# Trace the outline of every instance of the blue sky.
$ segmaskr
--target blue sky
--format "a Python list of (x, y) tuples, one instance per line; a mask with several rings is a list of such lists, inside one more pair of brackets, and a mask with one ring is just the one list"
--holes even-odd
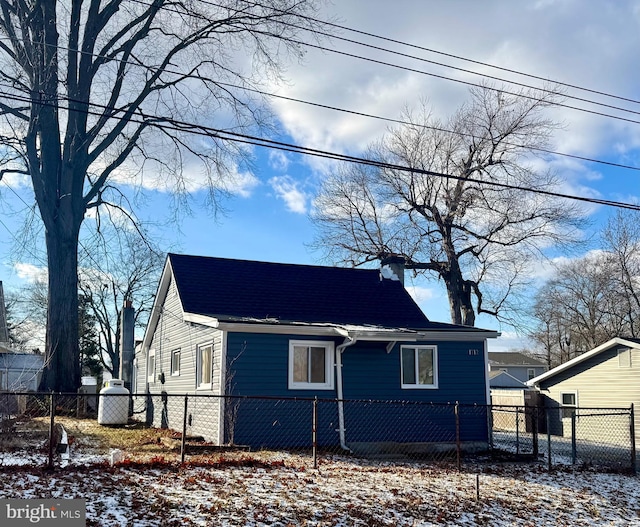
[[(341, 25), (465, 58), (636, 100), (640, 100), (640, 74), (637, 66), (640, 47), (640, 2), (628, 0), (589, 2), (587, 10), (585, 0), (543, 0), (528, 2), (483, 1), (416, 2), (411, 0), (352, 0), (325, 6), (324, 14), (337, 17)], [(327, 161), (257, 149), (255, 171), (242, 171), (229, 191), (234, 195), (223, 203), (228, 212), (214, 220), (209, 212), (200, 208), (204, 193), (194, 184), (192, 214), (159, 231), (166, 249), (195, 254), (316, 265), (321, 255), (309, 250), (315, 232), (308, 218), (317, 186), (331, 169)], [(288, 97), (394, 119), (398, 118), (404, 107), (417, 105), (421, 98), (429, 101), (435, 115), (445, 119), (468, 97), (464, 84), (310, 48), (302, 62), (287, 65), (287, 84), (267, 86), (267, 90)], [(640, 167), (640, 125), (627, 120), (640, 120), (640, 116), (569, 99), (566, 104), (624, 117), (626, 121), (560, 107), (550, 116), (564, 125), (554, 138), (554, 151)], [(273, 98), (273, 111), (285, 141), (320, 149), (357, 155), (385, 131), (386, 122)], [(543, 161), (562, 177), (564, 193), (628, 202), (640, 202), (640, 173), (563, 157), (549, 157)], [(27, 282), (34, 268), (42, 265), (43, 252), (33, 255), (11, 252), (19, 242), (20, 216), (12, 212), (22, 207), (12, 190), (28, 196), (22, 181), (14, 180), (0, 184), (0, 277), (9, 289)], [(431, 64), (407, 59), (335, 40), (326, 47), (469, 82), (478, 82), (481, 77)], [(539, 86), (541, 81), (421, 50), (346, 32), (342, 35), (469, 70)], [(429, 318), (448, 322), (446, 293), (436, 282), (408, 282)], [(135, 211), (147, 221), (164, 221), (171, 200), (164, 190), (148, 183), (145, 204)], [(478, 317), (477, 326), (502, 330), (505, 336), (491, 346), (495, 350), (521, 345), (513, 331), (488, 317)], [(604, 97), (598, 94), (570, 89), (572, 95), (640, 112), (640, 104)], [(591, 207), (592, 226), (586, 236), (594, 235), (612, 209)]]

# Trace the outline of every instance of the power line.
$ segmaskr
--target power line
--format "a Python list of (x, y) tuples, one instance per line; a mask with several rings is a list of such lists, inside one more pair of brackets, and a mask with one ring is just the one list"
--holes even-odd
[[(523, 191), (546, 196), (620, 208), (640, 211), (640, 205), (621, 202), (560, 193), (516, 185), (466, 177), (389, 163), (333, 152), (316, 149), (279, 141), (239, 133), (154, 115), (146, 115), (139, 109), (135, 115), (142, 121), (132, 117), (129, 122), (148, 125), (155, 128), (205, 136), (225, 141), (264, 147), (284, 151), (345, 162), (360, 164), (436, 177), (463, 181), (500, 188)], [(74, 110), (64, 108), (68, 111), (82, 111), (88, 114), (101, 116), (103, 114), (87, 110)], [(91, 106), (106, 109), (110, 108), (90, 102)], [(60, 107), (44, 100), (39, 104)], [(21, 99), (14, 96), (4, 96), (26, 102), (26, 98)], [(126, 110), (116, 110), (117, 114)], [(156, 121), (149, 125), (148, 120)]]
[[(350, 114), (403, 125), (418, 126), (427, 129), (449, 133), (457, 133), (443, 128), (408, 122), (402, 120), (379, 116), (354, 110), (350, 110), (324, 104), (267, 92), (246, 86), (242, 86), (219, 81), (214, 81), (217, 86), (225, 86), (274, 98), (278, 98), (284, 100)], [(582, 156), (555, 151), (550, 149), (538, 148), (532, 148), (531, 150), (546, 154), (565, 157), (597, 164), (637, 171), (640, 171), (640, 167)], [(153, 72), (157, 72), (157, 69), (143, 65), (138, 62), (122, 61), (118, 61), (129, 65), (143, 68)], [(536, 98), (532, 96), (526, 96), (513, 92), (507, 92), (490, 87), (487, 89), (492, 89), (496, 91), (501, 91), (517, 97), (524, 97), (533, 100)], [(83, 51), (58, 45), (57, 49), (76, 52), (85, 55), (89, 53)], [(97, 58), (104, 58), (111, 61), (115, 61), (115, 59), (98, 54), (88, 54), (91, 56)], [(607, 115), (584, 109), (561, 105), (597, 115)], [(182, 75), (182, 72), (176, 71), (166, 68), (164, 71), (171, 74)], [(202, 78), (194, 75), (183, 75), (187, 78), (202, 80)], [(640, 124), (640, 121), (631, 120), (610, 116), (611, 118), (621, 119)], [(140, 0), (129, 0), (135, 3), (139, 3), (145, 5), (150, 5)], [(505, 142), (505, 144), (517, 147), (522, 146), (517, 144)], [(173, 12), (180, 13), (180, 11), (174, 9), (164, 8)], [(481, 85), (466, 82), (472, 86), (481, 87)], [(464, 134), (468, 137), (474, 138), (473, 134)], [(557, 103), (550, 101), (549, 105), (557, 105)], [(218, 5), (211, 2), (203, 2), (212, 5)], [(448, 79), (457, 82), (464, 82), (453, 79)], [(549, 93), (548, 90), (538, 90), (540, 91)], [(365, 60), (370, 60), (363, 57), (359, 57)], [(4, 85), (8, 88), (13, 86)], [(396, 66), (403, 69), (407, 68)], [(69, 97), (67, 100), (72, 101)]]
[[(599, 91), (560, 81), (553, 80), (538, 76), (442, 52), (367, 32), (355, 29), (301, 14), (300, 18), (318, 23), (322, 25), (348, 31), (378, 39), (472, 63), (531, 78), (549, 83), (628, 102), (640, 105), (640, 101)], [(551, 94), (556, 93), (551, 90), (494, 76), (404, 53), (332, 34), (279, 20), (281, 24), (330, 38), (411, 59), (478, 76), (529, 89)], [(336, 50), (284, 37), (279, 37), (283, 40), (287, 40), (296, 44), (345, 55), (367, 61), (372, 61), (381, 64), (456, 82), (460, 82), (474, 86), (479, 85), (414, 69)], [(640, 111), (632, 110), (576, 96), (565, 95), (565, 97), (590, 104), (633, 114), (640, 115)], [(277, 12), (285, 14), (287, 12), (257, 2), (242, 0), (246, 4), (272, 9)], [(204, 4), (225, 9), (230, 7), (205, 0), (199, 0)], [(589, 110), (566, 105), (559, 105), (570, 109), (589, 112)], [(149, 4), (140, 0), (129, 0), (133, 2), (149, 6)], [(618, 117), (595, 112), (594, 114), (614, 118)], [(166, 6), (160, 8), (170, 11), (179, 12)]]
[[(396, 64), (318, 45), (279, 35), (278, 39), (298, 45), (305, 46), (332, 53), (382, 65), (473, 87), (484, 88), (523, 98), (534, 100), (537, 96), (514, 92), (499, 88), (475, 83), (403, 66)], [(514, 81), (506, 80), (457, 67), (440, 63), (394, 51), (315, 30), (282, 21), (278, 21), (281, 24), (332, 38), (349, 42), (394, 54), (399, 55), (476, 75), (549, 94), (555, 93), (548, 89), (536, 87)], [(602, 117), (618, 120), (635, 124), (640, 124), (640, 120), (632, 119), (562, 103), (557, 101), (551, 101), (551, 105)], [(640, 115), (640, 111), (632, 110), (566, 94), (564, 98), (573, 99), (590, 104), (633, 114)], [(163, 5), (160, 9), (200, 19), (200, 16)], [(287, 12), (256, 2), (248, 2), (244, 0), (246, 4), (270, 9), (285, 14)], [(339, 28), (343, 27), (311, 17), (300, 16), (300, 18)], [(231, 7), (204, 0), (200, 0), (200, 3), (224, 9), (231, 10)], [(626, 98), (614, 96), (593, 90), (584, 89), (586, 91), (626, 100)], [(151, 7), (152, 5), (141, 0), (128, 0), (131, 2)], [(254, 33), (270, 37), (275, 36), (271, 33), (254, 30)], [(628, 102), (640, 103), (629, 98)], [(559, 83), (565, 86), (575, 86), (565, 83)], [(402, 44), (407, 44), (397, 41)]]
[[(303, 16), (302, 18), (328, 26), (354, 33), (404, 46), (474, 64), (538, 80), (545, 82), (615, 99), (640, 105), (640, 101), (633, 99), (581, 86), (528, 73), (513, 69), (507, 68), (457, 55), (391, 38), (365, 31), (345, 26), (325, 20), (318, 19), (313, 17)], [(211, 2), (202, 1), (200, 2), (216, 5)], [(241, 0), (246, 3), (250, 3), (246, 0)], [(250, 2), (259, 5), (263, 5), (255, 2)]]
[[(304, 100), (292, 97), (266, 92), (252, 88), (221, 82), (216, 83), (218, 84), (253, 92), (258, 94), (316, 107), (350, 114), (384, 121), (397, 124), (414, 126), (432, 130), (451, 134), (460, 133), (440, 127), (430, 126), (366, 113), (353, 110), (349, 110), (338, 107)], [(571, 154), (536, 147), (531, 150), (547, 154), (585, 161), (598, 164), (637, 171), (640, 171), (640, 167), (636, 166), (623, 164)], [(478, 138), (472, 134), (460, 134), (470, 138)], [(508, 145), (517, 147), (522, 146), (514, 143), (504, 142)]]

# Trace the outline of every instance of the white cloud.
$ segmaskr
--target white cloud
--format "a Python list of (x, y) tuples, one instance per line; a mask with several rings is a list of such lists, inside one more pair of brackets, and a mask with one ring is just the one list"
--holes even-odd
[[(340, 18), (342, 25), (419, 46), (411, 47), (345, 31), (340, 36), (432, 61), (416, 60), (336, 39), (325, 46), (341, 54), (308, 49), (305, 64), (288, 68), (289, 84), (276, 90), (283, 95), (367, 114), (397, 118), (405, 105), (415, 106), (421, 98), (429, 100), (436, 117), (446, 118), (467, 99), (468, 86), (438, 77), (445, 77), (471, 83), (481, 83), (481, 77), (435, 64), (440, 63), (534, 86), (544, 86), (544, 79), (552, 79), (599, 92), (616, 94), (638, 100), (636, 66), (640, 35), (637, 30), (640, 11), (637, 2), (626, 0), (597, 4), (585, 10), (582, 3), (574, 0), (540, 0), (534, 4), (517, 2), (466, 2), (461, 17), (459, 2), (444, 2), (428, 8), (409, 0), (398, 0), (391, 9), (381, 0), (370, 0), (365, 11), (357, 3), (343, 2), (329, 6), (327, 12)], [(564, 126), (553, 135), (553, 150), (593, 158), (602, 158), (638, 165), (640, 161), (640, 126), (596, 114), (605, 112), (640, 121), (637, 115), (591, 104), (587, 100), (623, 107), (632, 107), (629, 103), (592, 92), (566, 87), (566, 93), (585, 100), (565, 99), (566, 107), (553, 108), (547, 115)], [(363, 147), (384, 132), (389, 123), (352, 114), (276, 99), (273, 106), (285, 129), (297, 143), (316, 148), (359, 155)], [(594, 189), (609, 189), (612, 182), (600, 173), (602, 166), (575, 160), (576, 168), (572, 175), (573, 187), (581, 184)], [(463, 57), (540, 77), (524, 76), (457, 59), (450, 55)], [(326, 170), (326, 162), (312, 158), (305, 159), (314, 170)], [(360, 60), (342, 53), (364, 56), (378, 62)], [(401, 70), (393, 65), (403, 66), (416, 71)], [(434, 53), (428, 50), (442, 51), (450, 56)]]
[(276, 150), (269, 150), (269, 164), (272, 169), (282, 171), (286, 171), (290, 164), (290, 160), (288, 156), (284, 152)]
[(15, 263), (14, 268), (18, 277), (31, 283), (42, 282), (46, 282), (48, 274), (46, 267), (42, 266), (36, 266), (32, 264), (26, 263)]
[(278, 198), (284, 201), (288, 210), (295, 213), (304, 214), (307, 212), (307, 204), (308, 196), (299, 187), (299, 183), (289, 176), (277, 176), (270, 179), (269, 183), (275, 192)]
[(420, 305), (429, 301), (436, 297), (437, 293), (433, 289), (419, 286), (406, 286), (407, 291), (417, 304)]

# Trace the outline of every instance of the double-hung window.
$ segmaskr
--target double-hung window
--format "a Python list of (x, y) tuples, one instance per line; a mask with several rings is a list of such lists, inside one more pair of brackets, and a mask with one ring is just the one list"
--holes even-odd
[(561, 399), (562, 417), (565, 418), (570, 417), (577, 409), (577, 392), (565, 392), (561, 394)]
[(334, 346), (333, 342), (323, 341), (290, 341), (289, 348), (289, 364), (288, 385), (289, 389), (314, 389), (329, 390), (334, 388), (333, 364)]
[(180, 376), (180, 365), (181, 351), (182, 350), (178, 349), (171, 352), (171, 376)]
[(156, 370), (155, 361), (156, 357), (155, 350), (148, 350), (147, 369), (147, 383), (155, 383), (155, 368)]
[(437, 361), (437, 348), (434, 346), (401, 346), (401, 389), (433, 389), (438, 388)]
[(213, 347), (212, 343), (204, 345), (198, 346), (197, 355), (197, 388), (211, 388), (212, 384), (212, 369)]

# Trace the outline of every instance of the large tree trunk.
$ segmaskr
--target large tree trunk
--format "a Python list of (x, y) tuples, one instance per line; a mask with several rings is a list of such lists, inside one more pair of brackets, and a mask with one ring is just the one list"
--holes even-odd
[(48, 229), (46, 235), (48, 262), (48, 301), (46, 343), (46, 365), (41, 386), (48, 390), (63, 392), (75, 392), (80, 385), (80, 369), (78, 331), (78, 287), (77, 270), (78, 228), (72, 233), (65, 232), (63, 228), (52, 231)]

